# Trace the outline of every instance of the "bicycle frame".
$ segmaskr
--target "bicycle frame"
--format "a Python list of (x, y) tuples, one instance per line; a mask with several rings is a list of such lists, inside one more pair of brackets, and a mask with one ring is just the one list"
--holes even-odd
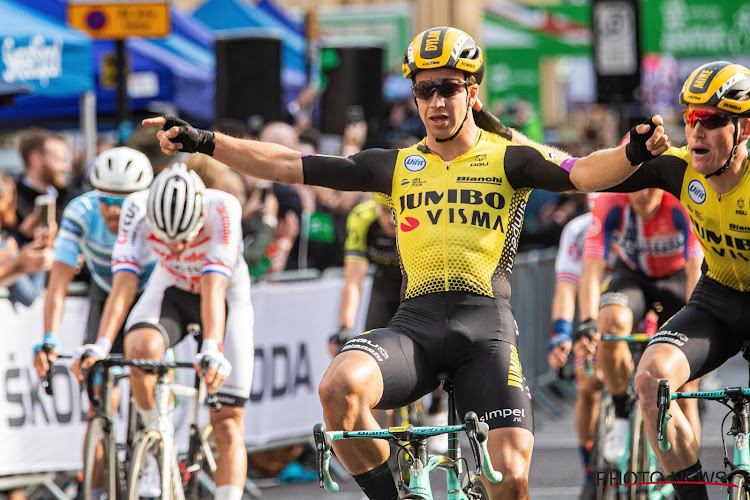
[(332, 493), (339, 491), (339, 485), (331, 478), (329, 470), (332, 442), (342, 439), (358, 438), (385, 439), (396, 443), (401, 446), (408, 445), (412, 448), (409, 454), (410, 482), (408, 487), (411, 493), (427, 500), (433, 499), (429, 473), (438, 468), (445, 469), (447, 476), (448, 500), (464, 500), (468, 498), (462, 487), (460, 479), (459, 461), (440, 455), (427, 456), (426, 443), (428, 437), (451, 433), (465, 432), (469, 438), (477, 469), (477, 474), (482, 474), (490, 481), (498, 484), (502, 479), (502, 474), (493, 469), (487, 449), (488, 426), (485, 422), (480, 422), (474, 412), (468, 412), (463, 425), (455, 425), (420, 427), (407, 426), (367, 431), (326, 431), (324, 424), (316, 424), (314, 431), (318, 460), (318, 474), (321, 487)]

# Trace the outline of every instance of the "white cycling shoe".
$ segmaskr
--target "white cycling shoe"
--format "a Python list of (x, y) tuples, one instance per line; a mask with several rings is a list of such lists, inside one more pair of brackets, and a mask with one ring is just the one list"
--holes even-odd
[(158, 464), (154, 456), (149, 454), (147, 457), (147, 463), (143, 471), (139, 485), (139, 496), (146, 499), (155, 498), (159, 498), (161, 495), (161, 489), (160, 474)]
[(625, 418), (615, 418), (612, 427), (605, 437), (603, 448), (603, 456), (609, 463), (616, 463), (624, 454), (626, 450), (629, 431), (629, 419)]

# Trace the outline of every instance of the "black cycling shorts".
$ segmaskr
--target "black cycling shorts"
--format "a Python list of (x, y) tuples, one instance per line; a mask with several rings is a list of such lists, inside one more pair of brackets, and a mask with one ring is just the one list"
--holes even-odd
[(659, 317), (659, 324), (663, 323), (685, 306), (686, 292), (686, 273), (681, 270), (665, 277), (659, 278), (653, 278), (628, 268), (625, 264), (618, 260), (610, 277), (605, 283), (605, 288), (600, 299), (600, 308), (614, 304), (622, 305), (630, 308), (633, 313), (633, 319), (634, 325), (644, 318), (647, 312), (658, 302), (661, 306), (661, 310), (657, 310)]
[(533, 432), (534, 427), (530, 392), (523, 375), (516, 345), (517, 329), (509, 301), (462, 292), (442, 292), (423, 295), (403, 301), (387, 328), (376, 329), (351, 339), (341, 351), (358, 350), (368, 353), (378, 362), (383, 379), (384, 393), (376, 408), (385, 409), (401, 407), (414, 401), (437, 388), (441, 375), (448, 375), (454, 383), (456, 405), (461, 418), (469, 411), (474, 411), (490, 428), (519, 427)]
[(697, 284), (686, 306), (663, 326), (649, 344), (668, 343), (677, 347), (684, 353), (690, 365), (690, 381), (698, 378), (715, 369), (739, 352), (745, 340), (750, 340), (750, 329), (748, 325), (748, 311), (750, 311), (750, 293), (735, 290), (720, 284), (704, 275)]

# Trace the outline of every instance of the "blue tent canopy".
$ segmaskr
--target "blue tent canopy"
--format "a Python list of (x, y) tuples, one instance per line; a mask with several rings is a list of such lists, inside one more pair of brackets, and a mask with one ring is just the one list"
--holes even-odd
[(295, 30), (292, 30), (274, 16), (254, 5), (236, 0), (209, 0), (194, 12), (194, 17), (215, 31), (221, 31), (225, 34), (249, 34), (245, 31), (249, 28), (262, 28), (263, 35), (277, 35), (282, 41), (282, 84), (284, 88), (284, 102), (287, 103), (294, 99), (306, 83), (306, 65), (305, 61), (306, 47), (306, 39)]
[(93, 70), (92, 43), (88, 36), (75, 30), (64, 27), (51, 18), (7, 0), (0, 0), (0, 11), (4, 20), (0, 25), (0, 37), (2, 41), (2, 55), (0, 59), (0, 75), (4, 81), (30, 87), (32, 91), (31, 95), (17, 99), (16, 107), (26, 99), (35, 99), (41, 97), (59, 97), (74, 96), (93, 88)]
[[(131, 80), (129, 91), (131, 110), (138, 112), (153, 110), (159, 111), (159, 102), (174, 104), (181, 113), (194, 120), (207, 123), (214, 119), (214, 73), (213, 32), (198, 21), (182, 13), (177, 8), (170, 8), (173, 29), (173, 33), (162, 39), (129, 38), (126, 42)], [(112, 113), (116, 110), (116, 89), (102, 87), (100, 79), (106, 59), (115, 53), (115, 46), (113, 41), (94, 41), (93, 46), (93, 67), (91, 71), (92, 78), (96, 75), (97, 112), (101, 114)], [(78, 116), (78, 99), (68, 99), (46, 104), (43, 109), (24, 109), (28, 117), (49, 116)], [(66, 0), (18, 0), (16, 1), (52, 17), (58, 23), (66, 23)]]

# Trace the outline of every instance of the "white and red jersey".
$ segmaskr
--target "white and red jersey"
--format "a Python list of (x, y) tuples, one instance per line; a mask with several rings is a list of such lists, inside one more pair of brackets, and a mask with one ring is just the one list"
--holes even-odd
[(692, 230), (689, 216), (680, 201), (672, 195), (665, 192), (659, 209), (654, 217), (646, 222), (633, 211), (626, 193), (603, 193), (598, 196), (591, 211), (592, 220), (585, 238), (584, 257), (600, 257), (608, 260), (610, 250), (614, 250), (621, 261), (631, 269), (653, 278), (661, 278), (683, 269), (688, 259), (702, 258), (702, 250)]
[(162, 240), (158, 239), (151, 231), (146, 218), (148, 190), (136, 192), (127, 197), (122, 208), (118, 233), (112, 256), (112, 274), (123, 271), (131, 272), (140, 277), (142, 262), (147, 262), (150, 254), (157, 256), (158, 264), (150, 279), (160, 282), (164, 286), (172, 286), (193, 293), (199, 293), (201, 275), (208, 273), (218, 273), (228, 278), (227, 300), (249, 300), (250, 288), (249, 271), (242, 254), (241, 205), (235, 196), (222, 191), (207, 188), (208, 213), (198, 234), (180, 254), (173, 254)]
[(555, 269), (556, 281), (567, 281), (572, 283), (578, 285), (580, 281), (585, 236), (590, 224), (591, 218), (591, 213), (585, 213), (569, 221), (565, 226), (560, 237), (558, 253), (555, 262)]

